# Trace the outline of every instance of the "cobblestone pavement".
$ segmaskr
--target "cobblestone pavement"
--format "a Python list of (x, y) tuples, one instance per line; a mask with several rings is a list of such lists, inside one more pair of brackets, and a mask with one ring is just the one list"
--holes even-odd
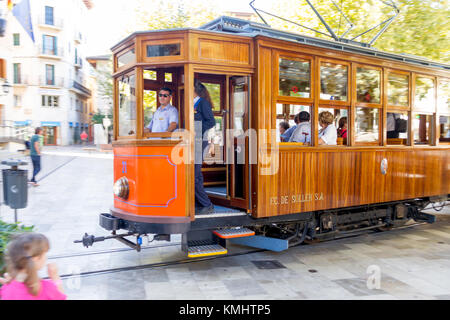
[[(227, 256), (212, 260), (99, 275), (63, 280), (69, 299), (222, 299), (228, 300), (268, 299), (450, 299), (450, 209), (447, 207), (437, 215), (437, 222), (432, 224), (295, 247), (283, 252), (261, 252), (236, 256)], [(40, 187), (29, 187), (28, 208), (18, 210), (19, 220), (28, 225), (34, 225), (36, 231), (46, 234), (51, 242), (50, 257), (74, 253), (89, 253), (127, 247), (114, 240), (96, 243), (89, 250), (73, 242), (87, 232), (101, 237), (109, 234), (98, 225), (98, 213), (107, 212), (112, 204), (112, 154), (77, 147), (67, 148), (46, 148), (42, 160), (43, 171), (38, 175)], [(180, 236), (173, 236), (171, 246), (157, 247), (146, 249), (139, 253), (132, 250), (49, 260), (58, 264), (60, 274), (66, 274), (179, 260), (185, 257), (179, 247)], [(282, 265), (275, 269), (259, 269), (254, 261), (277, 261)], [(14, 215), (13, 210), (5, 206), (0, 206), (0, 219), (12, 222)], [(230, 253), (249, 249), (243, 247), (231, 246)], [(159, 246), (168, 244), (162, 241)]]

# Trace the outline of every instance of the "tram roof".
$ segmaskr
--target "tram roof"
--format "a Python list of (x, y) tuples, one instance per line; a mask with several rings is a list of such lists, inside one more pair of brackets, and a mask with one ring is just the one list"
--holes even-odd
[(224, 34), (222, 33), (232, 34), (249, 37), (264, 36), (271, 38), (294, 42), (313, 46), (341, 51), (351, 53), (361, 54), (374, 57), (408, 63), (428, 67), (433, 67), (446, 70), (450, 70), (450, 64), (446, 64), (430, 60), (426, 58), (404, 53), (391, 53), (379, 50), (364, 43), (343, 39), (336, 41), (307, 36), (286, 31), (276, 30), (264, 24), (227, 16), (222, 16), (214, 20), (203, 25), (199, 28), (181, 28), (158, 30), (140, 31), (134, 33), (114, 46), (112, 50), (120, 44), (137, 35), (165, 31), (175, 31), (198, 30), (207, 31)]

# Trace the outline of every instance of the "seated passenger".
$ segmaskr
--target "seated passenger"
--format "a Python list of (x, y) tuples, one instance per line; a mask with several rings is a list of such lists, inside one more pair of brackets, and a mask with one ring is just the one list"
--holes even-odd
[(296, 128), (298, 123), (299, 123), (299, 119), (298, 118), (299, 114), (296, 114), (294, 118), (294, 122), (297, 124), (293, 126), (288, 129), (282, 134), (280, 139), (281, 139), (282, 142), (288, 142), (292, 134)]
[(289, 141), (290, 142), (301, 142), (305, 144), (310, 144), (311, 140), (311, 132), (310, 115), (307, 111), (303, 111), (299, 113), (299, 124), (298, 124)]
[(339, 127), (337, 130), (337, 136), (341, 138), (347, 138), (347, 117), (341, 117), (339, 121)]
[(328, 111), (324, 111), (319, 114), (319, 124), (323, 128), (319, 130), (318, 143), (320, 145), (337, 145), (337, 131), (335, 126), (333, 123), (334, 119), (333, 115), (329, 112)]
[(178, 124), (178, 110), (173, 106), (170, 103), (172, 96), (172, 90), (169, 88), (161, 88), (158, 95), (160, 104), (160, 106), (155, 112), (150, 123), (144, 130), (145, 133), (152, 132), (173, 132), (177, 128)]
[(282, 143), (283, 141), (282, 135), (286, 132), (286, 130), (290, 129), (289, 128), (289, 126), (288, 122), (283, 121), (283, 123), (282, 121), (279, 125), (280, 139)]

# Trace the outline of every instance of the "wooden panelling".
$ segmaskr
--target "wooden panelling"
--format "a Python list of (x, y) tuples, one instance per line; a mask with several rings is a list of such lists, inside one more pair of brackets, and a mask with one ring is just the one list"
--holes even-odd
[[(448, 164), (450, 160), (448, 149), (392, 149), (363, 149), (335, 150), (330, 148), (322, 151), (316, 149), (280, 150), (278, 172), (272, 176), (259, 175), (259, 181), (260, 187), (258, 197), (259, 203), (256, 217), (265, 217), (293, 213), (313, 211), (355, 206), (431, 196), (446, 195), (450, 193), (450, 168)], [(381, 163), (383, 159), (387, 159), (387, 172), (384, 176), (381, 171)]]
[(241, 43), (230, 41), (223, 41), (204, 39), (199, 39), (199, 59), (202, 60), (218, 61), (230, 63), (246, 64), (250, 64), (250, 54), (249, 56), (250, 48), (250, 44), (246, 43)]

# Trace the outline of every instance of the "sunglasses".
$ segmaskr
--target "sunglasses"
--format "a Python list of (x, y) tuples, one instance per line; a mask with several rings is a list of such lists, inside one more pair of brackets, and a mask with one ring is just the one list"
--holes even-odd
[(165, 94), (158, 94), (159, 97), (165, 97), (166, 98), (170, 96), (171, 95)]

